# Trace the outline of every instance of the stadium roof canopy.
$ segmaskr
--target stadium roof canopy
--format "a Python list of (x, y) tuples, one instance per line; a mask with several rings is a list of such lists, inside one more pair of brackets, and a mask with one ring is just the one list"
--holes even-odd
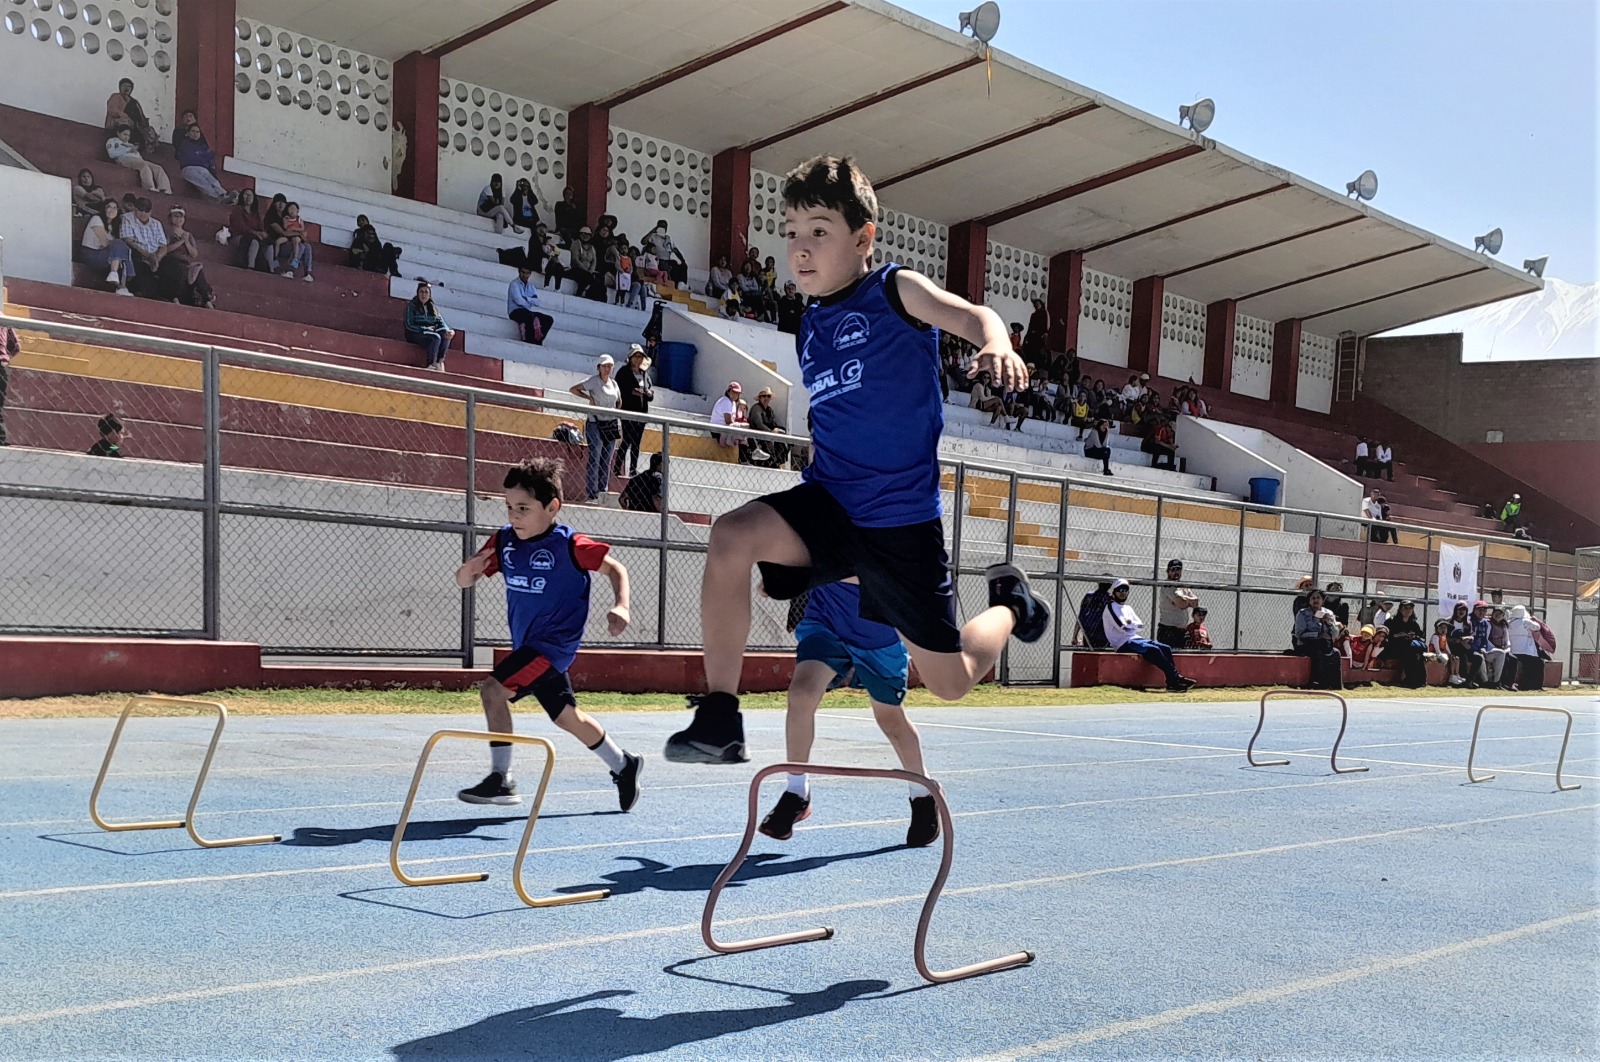
[(610, 107), (611, 122), (709, 153), (747, 146), (757, 168), (780, 172), (802, 157), (821, 152), (854, 154), (893, 209), (949, 225), (972, 219), (988, 224), (989, 238), (1045, 255), (1080, 249), (1088, 266), (1131, 279), (1164, 275), (1168, 290), (1206, 303), (1235, 298), (1240, 313), (1272, 320), (1299, 318), (1317, 334), (1370, 334), (1538, 290), (1540, 282), (1492, 259), (996, 50), (991, 95), (985, 93), (986, 67), (978, 43), (880, 0), (453, 0), (239, 0), (239, 12), (393, 60), (416, 50), (440, 56), (442, 73), (569, 110), (589, 102)]

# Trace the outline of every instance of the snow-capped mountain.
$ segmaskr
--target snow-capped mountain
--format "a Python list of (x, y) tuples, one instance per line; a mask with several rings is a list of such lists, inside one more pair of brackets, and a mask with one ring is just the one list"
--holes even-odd
[(1547, 277), (1542, 291), (1398, 329), (1386, 335), (1413, 335), (1458, 332), (1463, 335), (1463, 362), (1600, 357), (1600, 284), (1579, 285)]

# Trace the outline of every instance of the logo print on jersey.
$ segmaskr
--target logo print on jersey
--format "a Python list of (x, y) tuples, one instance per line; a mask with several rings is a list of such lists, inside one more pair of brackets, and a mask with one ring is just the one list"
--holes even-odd
[(834, 338), (834, 350), (844, 350), (866, 343), (870, 336), (870, 326), (866, 316), (857, 312), (852, 312), (845, 316), (836, 330)]
[(861, 387), (865, 364), (859, 359), (851, 359), (835, 369), (825, 369), (814, 378), (809, 387), (812, 405), (816, 406)]
[(550, 571), (554, 566), (553, 554), (547, 549), (541, 548), (533, 553), (530, 560), (530, 567), (535, 570)]

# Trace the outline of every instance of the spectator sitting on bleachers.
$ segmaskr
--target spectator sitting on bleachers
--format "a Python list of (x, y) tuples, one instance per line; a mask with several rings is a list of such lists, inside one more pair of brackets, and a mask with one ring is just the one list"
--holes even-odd
[(805, 306), (805, 297), (800, 294), (794, 281), (786, 281), (783, 290), (776, 300), (777, 328), (780, 332), (798, 335)]
[[(771, 433), (786, 434), (786, 429), (776, 418), (776, 411), (771, 405), (774, 394), (772, 389), (765, 386), (758, 391), (756, 405), (750, 408), (748, 416), (749, 425), (754, 429)], [(766, 444), (769, 451), (769, 457), (751, 462), (782, 468), (789, 458), (790, 448), (786, 443), (770, 443)]]
[(655, 513), (661, 513), (663, 480), (661, 452), (650, 455), (647, 471), (630, 477), (619, 498), (619, 505), (623, 510)]
[[(713, 426), (737, 426), (740, 422), (740, 406), (742, 402), (742, 385), (737, 381), (732, 381), (724, 393), (714, 404), (710, 417)], [(771, 457), (760, 445), (737, 433), (713, 431), (712, 436), (720, 446), (739, 449), (739, 461), (746, 464), (767, 461)]]
[(407, 341), (424, 349), (426, 353), (426, 368), (444, 372), (446, 351), (454, 334), (437, 310), (431, 296), (431, 287), (426, 280), (418, 282), (416, 294), (407, 304), (405, 309), (404, 330)]
[(1092, 425), (1088, 394), (1080, 385), (1070, 397), (1071, 406), (1069, 423), (1078, 429), (1077, 441), (1081, 441), (1084, 436), (1084, 431)]
[(625, 305), (642, 310), (646, 308), (648, 299), (655, 297), (658, 293), (654, 282), (647, 280), (645, 273), (647, 269), (646, 254), (638, 246), (630, 246), (627, 250), (627, 259), (630, 265), (631, 273), (627, 299)]
[(509, 199), (510, 215), (515, 225), (531, 231), (538, 223), (537, 207), (538, 198), (528, 177), (523, 177), (518, 179)]
[(1509, 651), (1509, 628), (1506, 609), (1496, 605), (1491, 607), (1490, 616), (1489, 644), (1493, 655), (1487, 657), (1490, 683), (1499, 689), (1509, 689), (1511, 685), (1508, 664), (1513, 672), (1515, 666)]
[(765, 292), (757, 263), (747, 259), (736, 279), (736, 284), (741, 310), (744, 316), (763, 319), (767, 311)]
[[(1001, 421), (1002, 417), (1009, 417), (1015, 414), (1001, 396), (991, 391), (991, 375), (987, 372), (980, 372), (972, 385), (968, 402), (969, 408), (991, 413), (991, 426)], [(1010, 425), (1000, 425), (1005, 429)]]
[(1423, 654), (1425, 648), (1422, 629), (1416, 617), (1414, 601), (1402, 601), (1393, 616), (1388, 617), (1386, 622), (1378, 625), (1385, 626), (1388, 632), (1385, 645), (1380, 654), (1380, 660), (1398, 662), (1402, 672), (1401, 685), (1410, 688), (1420, 688), (1426, 684), (1426, 670)]
[[(1475, 650), (1476, 634), (1476, 622), (1466, 602), (1456, 601), (1450, 618), (1449, 651), (1456, 665), (1456, 674), (1448, 681), (1451, 686), (1465, 685), (1469, 689), (1480, 688), (1484, 662), (1482, 656)], [(1487, 619), (1484, 623), (1483, 640), (1487, 642)]]
[(732, 270), (730, 269), (728, 256), (722, 254), (709, 272), (708, 280), (703, 293), (720, 302), (732, 286), (733, 280)]
[(1112, 429), (1110, 421), (1103, 418), (1097, 420), (1084, 441), (1083, 453), (1085, 457), (1101, 461), (1103, 466), (1103, 474), (1109, 476), (1114, 474), (1110, 464), (1111, 449), (1110, 442)]
[(553, 324), (553, 317), (539, 309), (538, 284), (533, 278), (532, 264), (524, 260), (517, 265), (517, 276), (508, 284), (507, 299), (507, 317), (517, 324), (519, 337), (522, 341), (536, 345), (542, 345)]
[(158, 256), (158, 275), (161, 298), (172, 302), (215, 309), (214, 293), (207, 279), (194, 235), (186, 229), (186, 210), (176, 205), (169, 209), (170, 230), (167, 242)]
[(313, 255), (304, 221), (299, 216), (299, 203), (290, 201), (285, 205), (280, 224), (283, 237), (277, 241), (278, 264), (283, 267), (280, 272), (281, 276), (292, 278), (297, 268), (304, 264), (303, 280), (308, 283), (313, 282)]
[(1128, 383), (1121, 389), (1120, 396), (1122, 409), (1124, 417), (1131, 412), (1144, 398), (1145, 390), (1140, 382), (1138, 373), (1129, 376)]
[(87, 455), (117, 458), (126, 456), (122, 451), (121, 446), (130, 436), (125, 433), (122, 421), (114, 413), (107, 413), (96, 422), (100, 438), (86, 450)]
[(136, 171), (139, 175), (142, 187), (147, 191), (155, 191), (164, 194), (171, 194), (170, 181), (162, 168), (144, 159), (133, 139), (133, 132), (130, 126), (120, 124), (106, 143), (107, 158), (119, 165)]
[(1143, 637), (1143, 623), (1127, 600), (1131, 587), (1126, 579), (1118, 579), (1112, 584), (1109, 601), (1103, 614), (1103, 628), (1109, 647), (1120, 653), (1133, 653), (1160, 669), (1165, 677), (1167, 692), (1185, 692), (1195, 685), (1195, 681), (1186, 678), (1178, 672), (1170, 647)]
[(1114, 580), (1107, 575), (1097, 585), (1095, 590), (1085, 595), (1080, 603), (1074, 632), (1069, 644), (1086, 646), (1093, 649), (1106, 649), (1110, 647), (1106, 636), (1103, 615), (1111, 599), (1110, 592)]
[(191, 126), (198, 124), (197, 112), (191, 109), (186, 109), (180, 112), (170, 138), (170, 145), (175, 157), (183, 140), (187, 138), (188, 130)]
[(577, 230), (577, 237), (570, 250), (571, 262), (567, 276), (574, 281), (579, 296), (603, 302), (605, 298), (605, 287), (600, 271), (598, 250), (593, 243), (593, 230), (585, 224)]
[(666, 219), (660, 219), (654, 229), (645, 235), (640, 247), (655, 256), (658, 262), (658, 268), (664, 275), (663, 283), (671, 287), (688, 281), (688, 268), (685, 260), (668, 233), (668, 223)]
[(1360, 628), (1357, 636), (1351, 639), (1350, 646), (1352, 667), (1365, 670), (1376, 670), (1378, 666), (1378, 659), (1387, 638), (1387, 628), (1378, 628), (1366, 623)]
[(131, 295), (127, 282), (136, 274), (133, 255), (129, 246), (119, 235), (123, 218), (117, 200), (102, 200), (98, 215), (89, 218), (80, 243), (79, 261), (97, 272), (103, 269), (107, 271), (106, 283), (114, 284), (118, 295)]
[(159, 297), (159, 287), (156, 279), (162, 250), (168, 242), (167, 235), (161, 223), (151, 215), (151, 202), (146, 198), (138, 198), (132, 216), (123, 215), (120, 220), (119, 235), (133, 253), (136, 268), (128, 279), (137, 293), (150, 297)]
[(577, 241), (580, 231), (584, 224), (584, 219), (576, 201), (575, 188), (569, 185), (563, 189), (563, 199), (554, 206), (554, 224), (561, 246), (570, 247)]
[(1175, 432), (1170, 419), (1158, 411), (1150, 411), (1147, 431), (1141, 443), (1141, 450), (1152, 455), (1151, 467), (1176, 471), (1176, 451), (1179, 447), (1175, 439)]
[(79, 171), (71, 189), (74, 213), (78, 217), (89, 217), (99, 212), (100, 205), (108, 199), (104, 190), (96, 180), (91, 170), (85, 167)]
[(276, 272), (276, 258), (272, 242), (269, 237), (256, 193), (251, 189), (247, 188), (242, 190), (228, 221), (231, 242), (240, 250), (244, 269), (255, 269), (262, 265), (268, 272)]
[(1325, 604), (1334, 614), (1340, 624), (1348, 626), (1350, 621), (1350, 614), (1349, 603), (1341, 596), (1344, 589), (1343, 584), (1335, 580), (1327, 584), (1324, 594)]
[(237, 202), (237, 194), (229, 191), (221, 183), (217, 175), (218, 166), (215, 154), (206, 140), (200, 125), (196, 122), (187, 127), (184, 139), (176, 143), (175, 154), (185, 181), (213, 203), (230, 204)]
[(1310, 679), (1307, 689), (1341, 689), (1343, 684), (1340, 666), (1340, 654), (1336, 646), (1338, 635), (1337, 621), (1332, 612), (1325, 607), (1323, 592), (1313, 588), (1307, 596), (1307, 604), (1296, 613), (1293, 635), (1297, 654), (1310, 659)]
[(1513, 493), (1500, 509), (1499, 518), (1504, 530), (1514, 535), (1525, 526), (1525, 521), (1522, 515), (1522, 503), (1520, 493)]
[(103, 128), (113, 132), (120, 126), (127, 126), (130, 130), (130, 141), (138, 152), (151, 151), (161, 143), (160, 137), (149, 120), (142, 105), (133, 95), (134, 83), (131, 79), (124, 78), (119, 81), (118, 90), (107, 101)]
[(489, 182), (480, 192), (477, 202), (476, 211), (478, 216), (492, 219), (496, 235), (509, 226), (515, 234), (522, 234), (524, 229), (515, 223), (509, 206), (503, 192), (503, 182), (501, 174), (495, 173), (491, 177)]
[(613, 301), (615, 305), (626, 305), (633, 296), (635, 263), (631, 248), (624, 237), (617, 240), (607, 252), (607, 269), (614, 273), (615, 297)]
[(403, 250), (392, 244), (382, 241), (366, 214), (359, 214), (356, 219), (356, 224), (352, 234), (348, 263), (351, 267), (374, 273), (386, 273), (392, 277), (399, 277), (398, 262)]
[(1456, 663), (1450, 652), (1450, 624), (1448, 620), (1440, 619), (1435, 622), (1432, 635), (1428, 639), (1423, 656), (1425, 661), (1446, 665), (1447, 682), (1458, 675)]
[(1376, 441), (1374, 457), (1371, 463), (1373, 479), (1383, 474), (1389, 482), (1393, 482), (1393, 455), (1391, 447), (1385, 441)]
[(1192, 612), (1192, 620), (1184, 630), (1184, 648), (1191, 650), (1210, 650), (1214, 647), (1205, 623), (1209, 611), (1202, 607), (1195, 607)]
[(527, 251), (529, 260), (541, 271), (545, 279), (546, 287), (558, 289), (566, 274), (566, 269), (560, 257), (560, 246), (556, 235), (543, 223), (538, 223), (530, 235)]
[(13, 357), (21, 353), (20, 339), (14, 330), (6, 326), (0, 326), (0, 446), (10, 445), (4, 421), (4, 410), (8, 389), (9, 364)]
[(1008, 337), (1012, 350), (1020, 354), (1022, 349), (1024, 334), (1023, 325), (1013, 321), (1009, 326), (1009, 333)]

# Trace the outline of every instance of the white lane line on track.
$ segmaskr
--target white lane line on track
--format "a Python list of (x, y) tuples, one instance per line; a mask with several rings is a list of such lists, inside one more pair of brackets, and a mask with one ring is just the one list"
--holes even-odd
[[(616, 943), (700, 931), (697, 923), (649, 928), (450, 956), (443, 956), (232, 985), (217, 985), (164, 994), (0, 1016), (0, 1027), (11, 1026), (145, 1007), (188, 1002), (244, 993), (288, 989), (364, 977), (406, 973), (456, 964), (475, 964), (576, 947)], [(946, 889), (944, 896), (960, 896), (1043, 887), (1114, 874), (1139, 872), (1404, 836), (1436, 830), (1451, 829), (1590, 810), (1600, 806), (1596, 804), (1428, 825), (1229, 852), (1074, 872), (1052, 876)], [(723, 927), (777, 920), (800, 920), (829, 914), (925, 901), (925, 891), (892, 897), (849, 902), (803, 910), (722, 920)], [(1594, 910), (1564, 917), (1569, 922), (1592, 916)], [(1549, 928), (1565, 922), (1552, 919)]]
[(1473, 952), (1588, 921), (1600, 914), (1600, 908), (1589, 909), (1495, 933), (1413, 953), (1384, 958), (1340, 970), (1275, 985), (1247, 990), (1227, 997), (1187, 1005), (1138, 1018), (1114, 1022), (1003, 1051), (970, 1058), (965, 1062), (1004, 1062), (1053, 1054), (1128, 1035), (1143, 1033), (1198, 1017), (1225, 1013), (1243, 1007), (1261, 1005)]
[[(160, 879), (50, 887), (0, 892), (0, 900), (175, 886), (387, 869), (388, 862), (366, 863)], [(1310, 782), (1282, 783), (1241, 788), (1110, 798), (1024, 808), (979, 809), (951, 813), (955, 819), (1025, 811), (1064, 810), (1087, 806), (1105, 806), (1212, 797), (1336, 785), (1359, 785), (1432, 776), (1442, 772), (1425, 771), (1407, 775), (1364, 775), (1359, 778), (1327, 778)], [(529, 849), (531, 855), (587, 851), (712, 840), (736, 840), (743, 835), (737, 832), (644, 839), (632, 839)], [(404, 860), (407, 866), (510, 858), (515, 852), (509, 851), (464, 854)], [(799, 827), (804, 831), (903, 825), (903, 818), (891, 818)]]

